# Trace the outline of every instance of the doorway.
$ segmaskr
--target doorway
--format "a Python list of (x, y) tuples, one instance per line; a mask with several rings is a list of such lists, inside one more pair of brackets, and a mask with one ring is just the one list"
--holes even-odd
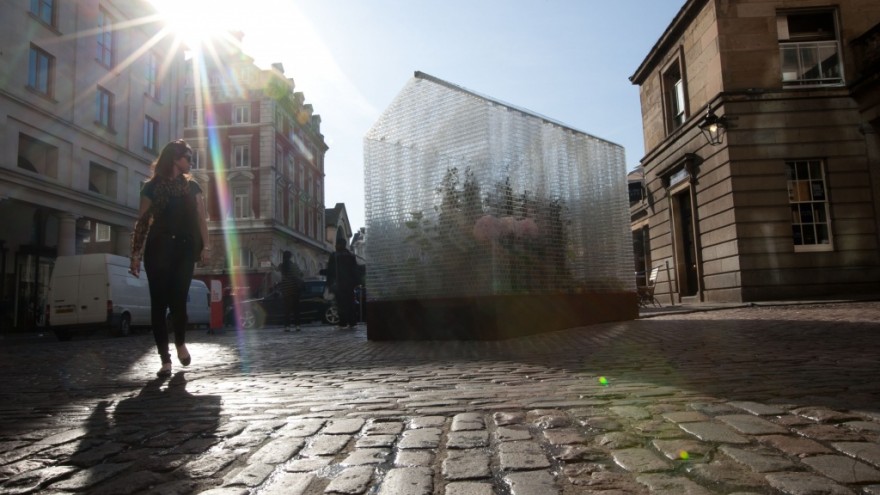
[(672, 196), (672, 200), (676, 265), (676, 273), (678, 277), (679, 293), (680, 297), (690, 297), (698, 295), (699, 287), (697, 248), (695, 236), (694, 214), (690, 186)]

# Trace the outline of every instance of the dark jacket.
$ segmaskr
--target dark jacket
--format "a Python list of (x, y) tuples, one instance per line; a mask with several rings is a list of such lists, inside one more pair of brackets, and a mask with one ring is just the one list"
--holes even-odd
[(345, 248), (341, 248), (330, 255), (326, 271), (327, 283), (331, 288), (335, 287), (335, 293), (352, 293), (354, 289), (360, 283), (359, 270), (355, 256)]

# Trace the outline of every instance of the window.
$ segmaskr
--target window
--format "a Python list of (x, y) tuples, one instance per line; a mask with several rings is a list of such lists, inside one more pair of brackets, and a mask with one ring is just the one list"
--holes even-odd
[(114, 62), (113, 51), (114, 47), (113, 20), (111, 16), (103, 9), (99, 9), (98, 17), (96, 58), (99, 62), (106, 67), (113, 67)]
[(189, 127), (198, 127), (203, 125), (204, 119), (204, 113), (202, 108), (194, 107), (190, 107), (189, 112), (188, 123)]
[(295, 212), (296, 204), (295, 195), (292, 189), (288, 189), (288, 200), (287, 225), (292, 228), (295, 228)]
[(109, 225), (96, 222), (95, 224), (96, 228), (96, 242), (107, 242), (111, 241), (111, 226)]
[(233, 124), (243, 124), (250, 123), (250, 105), (236, 105), (233, 109)]
[(90, 221), (86, 221), (84, 226), (85, 230), (89, 231), (88, 234), (84, 236), (82, 242), (85, 243), (90, 243), (91, 241), (91, 223)]
[(198, 148), (193, 148), (192, 153), (193, 158), (192, 159), (191, 169), (202, 169), (203, 167), (202, 162), (203, 150)]
[(277, 184), (276, 187), (275, 215), (276, 221), (283, 223), (284, 217), (284, 188), (282, 184)]
[(39, 140), (24, 134), (19, 134), (18, 147), (18, 167), (26, 170), (53, 178), (57, 178), (58, 174), (58, 148)]
[(305, 212), (308, 200), (305, 190), (304, 182), (305, 178), (304, 166), (300, 164), (298, 172), (299, 183), (298, 184), (299, 197), (298, 208), (298, 224), (301, 232), (305, 232), (306, 228), (305, 223)]
[(281, 171), (283, 168), (283, 156), (284, 156), (282, 148), (280, 146), (276, 146), (275, 155), (275, 166), (278, 171)]
[(238, 250), (233, 252), (232, 257), (232, 266), (237, 267), (243, 267), (248, 268), (253, 266), (253, 257), (252, 253), (249, 249), (245, 248), (241, 248)]
[(662, 85), (666, 118), (667, 134), (671, 133), (680, 127), (688, 117), (686, 91), (680, 59), (676, 59), (663, 73), (662, 80)]
[(250, 192), (248, 187), (235, 187), (233, 190), (233, 218), (239, 219), (244, 218), (250, 218)]
[(295, 181), (295, 157), (293, 153), (290, 153), (288, 156), (286, 171), (288, 177), (291, 181)]
[(233, 146), (233, 161), (234, 167), (239, 168), (243, 168), (250, 167), (250, 158), (249, 145), (245, 144), (239, 144)]
[(157, 121), (145, 115), (144, 123), (143, 144), (144, 148), (155, 153), (156, 151), (157, 133), (158, 125)]
[(825, 85), (839, 85), (843, 83), (840, 47), (834, 11), (815, 11), (811, 12), (782, 13), (777, 15), (777, 31), (780, 48), (781, 77), (784, 86)]
[(147, 86), (146, 91), (146, 95), (157, 100), (159, 99), (159, 73), (160, 61), (158, 56), (153, 52), (148, 52), (146, 60), (146, 70), (145, 77)]
[(40, 19), (41, 21), (50, 26), (55, 26), (55, 6), (53, 0), (30, 0), (30, 12)]
[(823, 160), (797, 160), (785, 162), (791, 211), (793, 240), (796, 251), (822, 250), (831, 249), (831, 234), (824, 166)]
[(89, 169), (89, 191), (115, 199), (117, 196), (117, 176), (116, 172), (94, 162), (90, 162)]
[(113, 114), (114, 94), (99, 86), (96, 93), (96, 124), (104, 127), (110, 129), (113, 127)]
[(53, 80), (55, 60), (51, 55), (37, 47), (32, 45), (29, 54), (28, 85), (29, 88), (46, 96), (52, 96), (53, 88)]

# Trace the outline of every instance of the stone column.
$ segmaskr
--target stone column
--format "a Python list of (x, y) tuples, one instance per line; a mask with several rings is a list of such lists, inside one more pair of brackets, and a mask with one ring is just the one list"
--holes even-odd
[(72, 255), (76, 254), (76, 226), (77, 216), (67, 213), (61, 213), (58, 215), (59, 221), (57, 255), (62, 256)]

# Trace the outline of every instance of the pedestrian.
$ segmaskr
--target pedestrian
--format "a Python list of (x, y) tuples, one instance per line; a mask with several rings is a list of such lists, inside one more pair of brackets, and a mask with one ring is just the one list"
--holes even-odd
[(289, 333), (291, 324), (291, 315), (293, 318), (293, 324), (296, 331), (300, 331), (299, 316), (299, 309), (300, 295), (302, 283), (302, 273), (297, 264), (292, 261), (292, 255), (291, 251), (285, 250), (283, 253), (283, 260), (277, 269), (281, 274), (282, 279), (280, 283), (280, 288), (283, 299), (284, 309), (284, 331)]
[(335, 245), (336, 251), (330, 255), (325, 273), (330, 289), (335, 295), (340, 317), (339, 329), (355, 328), (357, 324), (357, 316), (354, 310), (354, 289), (359, 283), (359, 270), (355, 256), (347, 248), (345, 240), (338, 238)]
[(131, 258), (130, 273), (136, 277), (140, 275), (140, 262), (142, 257), (148, 281), (151, 303), (151, 322), (155, 343), (162, 363), (157, 375), (161, 378), (170, 377), (172, 370), (166, 314), (170, 311), (170, 319), (179, 361), (184, 367), (190, 364), (192, 358), (185, 345), (185, 332), (187, 323), (186, 302), (196, 260), (206, 264), (210, 258), (210, 247), (206, 245), (207, 235), (206, 213), (201, 187), (189, 176), (192, 160), (192, 149), (184, 140), (176, 140), (166, 145), (153, 165), (153, 176), (141, 187), (139, 216), (131, 236)]

